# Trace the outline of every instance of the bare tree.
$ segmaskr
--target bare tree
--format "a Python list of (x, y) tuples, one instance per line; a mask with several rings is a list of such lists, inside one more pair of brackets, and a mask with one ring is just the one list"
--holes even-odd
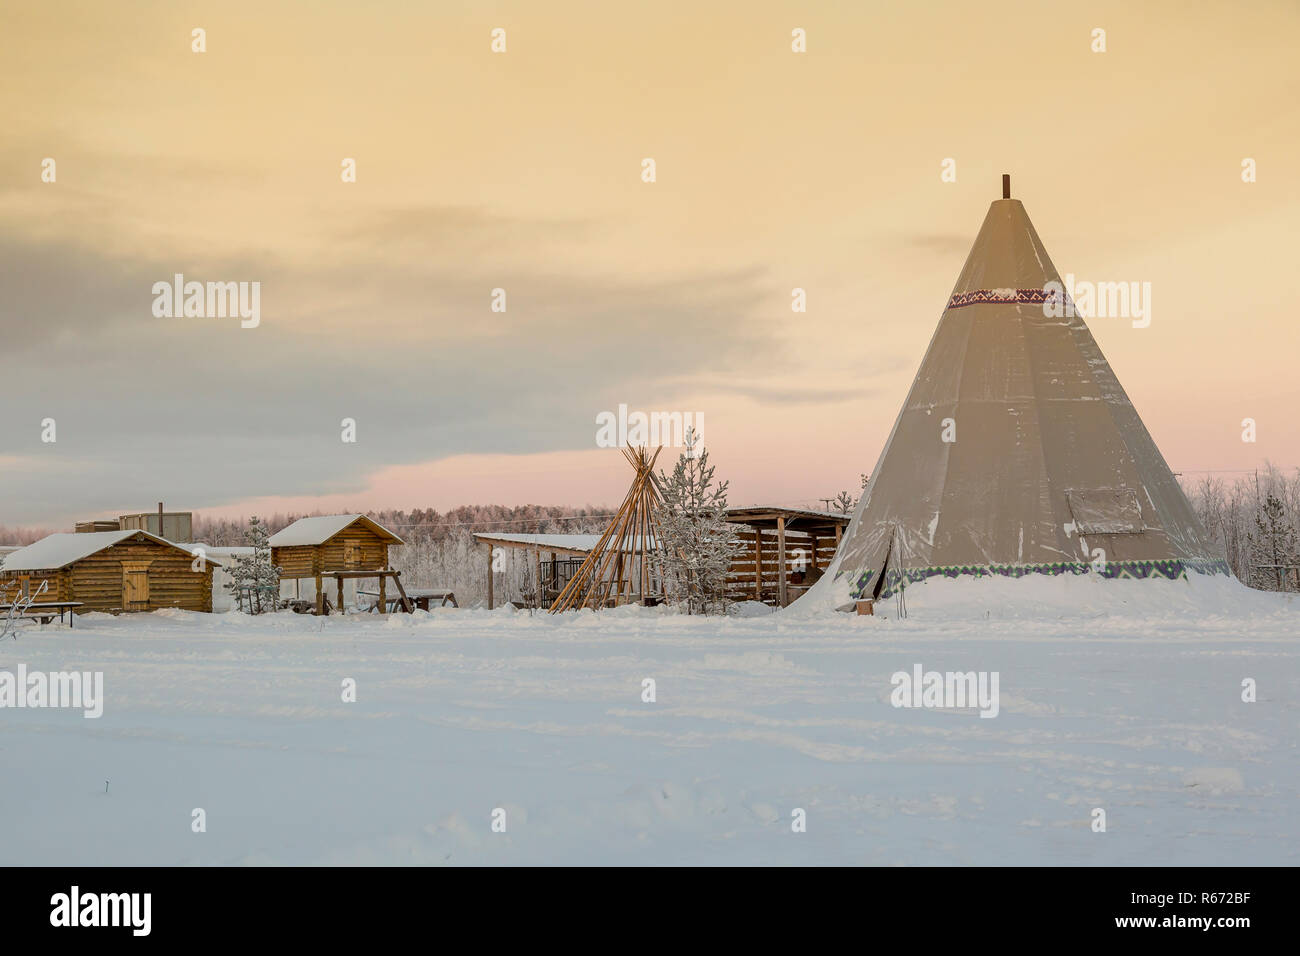
[(0, 620), (0, 640), (10, 637), (17, 639), (18, 622), (23, 618), (32, 605), (36, 603), (38, 598), (48, 590), (48, 580), (42, 580), (38, 589), (31, 594), (15, 593), (7, 608), (5, 617)]

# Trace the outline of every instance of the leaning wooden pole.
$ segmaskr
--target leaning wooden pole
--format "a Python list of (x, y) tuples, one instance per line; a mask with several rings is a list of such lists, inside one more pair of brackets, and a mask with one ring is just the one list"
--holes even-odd
[[(653, 469), (662, 448), (651, 454), (644, 447), (634, 450), (626, 448), (621, 451), (635, 470), (635, 477), (623, 502), (595, 546), (551, 606), (551, 613), (582, 607), (601, 608), (611, 600), (616, 602), (622, 599), (625, 591), (634, 586), (632, 559), (641, 560), (640, 576), (646, 580), (645, 564), (648, 552), (648, 534), (655, 525), (654, 512), (659, 500)], [(641, 597), (645, 599), (643, 584)]]
[(553, 604), (550, 610), (554, 612), (569, 609), (581, 592), (597, 561), (603, 553), (610, 538), (614, 533), (618, 522), (628, 503), (625, 499), (614, 520), (602, 535), (593, 549)]

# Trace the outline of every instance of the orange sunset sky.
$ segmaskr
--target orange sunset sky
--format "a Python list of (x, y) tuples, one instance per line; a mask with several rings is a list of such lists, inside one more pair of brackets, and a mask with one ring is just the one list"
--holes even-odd
[[(872, 469), (1003, 171), (1060, 269), (1083, 279), (1151, 282), (1151, 327), (1105, 318), (1089, 326), (1175, 472), (1300, 465), (1294, 267), (1300, 211), (1300, 3), (1286, 2), (955, 3), (599, 2), (4, 2), (0, 43), (0, 311), (5, 347), (0, 383), (0, 525), (54, 527), (157, 505), (214, 513), (501, 503), (608, 504), (621, 500), (631, 473), (618, 452), (595, 447), (596, 414), (618, 408), (703, 412), (705, 441), (735, 503), (816, 504)], [(261, 282), (261, 325), (241, 330), (238, 318), (155, 318), (151, 286), (179, 272), (189, 280)], [(357, 443), (340, 442), (342, 418), (357, 420)], [(808, 312), (791, 312), (792, 288), (807, 290)], [(492, 289), (507, 290), (508, 311), (490, 312)], [(356, 159), (357, 182), (341, 182), (342, 159)], [(1240, 440), (1245, 417), (1257, 420), (1257, 443)], [(791, 52), (793, 29), (807, 31), (807, 53)], [(1242, 159), (1257, 161), (1257, 183), (1242, 182)], [(491, 52), (492, 29), (506, 30), (506, 53)], [(644, 157), (656, 160), (657, 182), (641, 182)], [(206, 53), (192, 52), (192, 29), (206, 30)], [(56, 182), (41, 182), (43, 159), (56, 159)], [(940, 181), (945, 158), (956, 160), (957, 182)], [(57, 421), (57, 442), (42, 442), (42, 421)], [(1106, 30), (1106, 53), (1092, 52), (1094, 27)]]

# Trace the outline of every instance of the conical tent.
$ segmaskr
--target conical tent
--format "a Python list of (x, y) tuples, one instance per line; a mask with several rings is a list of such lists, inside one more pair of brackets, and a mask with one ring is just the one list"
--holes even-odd
[(934, 576), (1096, 573), (1106, 577), (1184, 577), (1187, 571), (1229, 573), (1140, 418), (1074, 306), (1050, 285), (1061, 280), (1020, 201), (1007, 198), (993, 201), (828, 575), (848, 582), (852, 599), (889, 596), (901, 581), (920, 581)]
[(610, 525), (550, 608), (552, 613), (575, 608), (589, 607), (596, 609), (636, 596), (644, 600), (651, 591), (654, 561), (653, 550), (657, 541), (657, 512), (661, 500), (654, 468), (662, 447), (650, 454), (644, 446), (635, 449), (623, 448), (622, 452), (636, 472), (631, 488)]

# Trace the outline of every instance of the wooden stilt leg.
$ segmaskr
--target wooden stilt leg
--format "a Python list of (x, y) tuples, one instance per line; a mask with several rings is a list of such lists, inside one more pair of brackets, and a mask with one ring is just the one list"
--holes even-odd
[(778, 602), (781, 607), (787, 606), (787, 570), (785, 524), (785, 518), (782, 516), (777, 518), (778, 576)]

